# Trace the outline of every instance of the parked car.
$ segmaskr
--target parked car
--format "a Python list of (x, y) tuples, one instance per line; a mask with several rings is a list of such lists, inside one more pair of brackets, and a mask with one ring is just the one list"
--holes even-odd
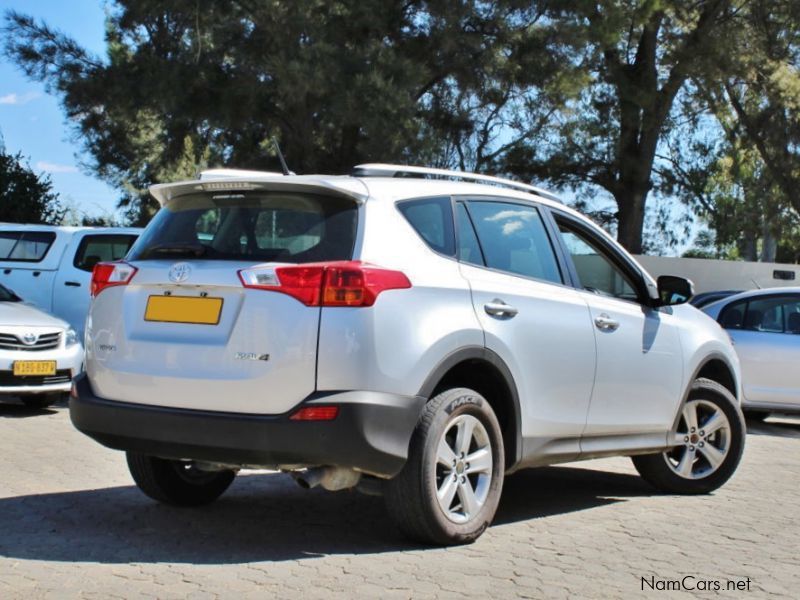
[(90, 301), (89, 286), (94, 263), (123, 258), (142, 230), (134, 228), (64, 227), (60, 226), (7, 224), (0, 224), (0, 283), (12, 289), (27, 302), (68, 322), (81, 337)]
[(702, 308), (708, 315), (717, 320), (733, 339), (741, 364), (743, 380), (742, 408), (749, 418), (759, 420), (765, 418), (772, 412), (800, 412), (800, 319), (800, 287), (763, 288), (738, 294)]
[(24, 404), (33, 407), (46, 407), (56, 402), (70, 390), (72, 379), (81, 369), (83, 358), (83, 349), (76, 331), (67, 323), (23, 302), (21, 298), (4, 286), (0, 285), (0, 400), (18, 396)]
[(383, 492), (390, 515), (410, 537), (434, 543), (464, 543), (476, 539), (493, 519), (506, 473), (527, 467), (615, 455), (632, 456), (637, 470), (656, 487), (674, 493), (706, 493), (724, 484), (739, 464), (745, 433), (739, 404), (739, 366), (729, 338), (715, 322), (685, 303), (692, 294), (690, 282), (673, 276), (655, 281), (614, 241), (590, 221), (532, 186), (480, 175), (389, 165), (364, 165), (351, 176), (225, 176), (151, 187), (162, 208), (123, 261), (95, 266), (85, 375), (75, 381), (69, 407), (74, 426), (108, 447), (126, 451), (130, 472), (143, 493), (159, 501), (183, 506), (209, 503), (224, 493), (241, 467), (268, 467), (292, 472), (303, 486)]
[(688, 302), (699, 309), (710, 304), (736, 294), (741, 293), (741, 290), (720, 290), (718, 291), (714, 291), (706, 292), (694, 295)]

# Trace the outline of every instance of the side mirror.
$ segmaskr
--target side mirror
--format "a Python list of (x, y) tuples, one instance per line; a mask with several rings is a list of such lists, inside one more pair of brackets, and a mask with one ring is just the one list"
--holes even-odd
[(658, 276), (657, 283), (659, 297), (661, 304), (666, 306), (686, 303), (694, 294), (694, 288), (693, 283), (689, 280), (681, 277), (669, 275)]

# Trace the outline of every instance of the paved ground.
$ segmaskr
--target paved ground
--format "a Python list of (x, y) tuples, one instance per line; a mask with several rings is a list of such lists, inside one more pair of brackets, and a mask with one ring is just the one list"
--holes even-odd
[[(284, 475), (242, 475), (218, 504), (202, 509), (173, 509), (154, 504), (140, 494), (129, 479), (122, 454), (101, 448), (72, 429), (65, 408), (33, 412), (20, 406), (0, 405), (0, 598), (286, 598), (590, 597), (779, 597), (796, 598), (800, 592), (800, 421), (783, 420), (752, 427), (741, 470), (725, 488), (707, 498), (658, 496), (638, 478), (625, 458), (528, 471), (509, 478), (495, 525), (473, 546), (445, 549), (418, 548), (405, 542), (387, 521), (381, 499), (345, 492), (303, 491)], [(719, 592), (665, 592), (676, 580), (698, 589), (720, 585)], [(728, 580), (746, 589), (726, 591)]]

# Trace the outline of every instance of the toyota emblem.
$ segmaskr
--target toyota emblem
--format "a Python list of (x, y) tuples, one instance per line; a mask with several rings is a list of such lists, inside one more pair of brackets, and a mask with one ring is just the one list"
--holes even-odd
[(26, 345), (35, 345), (38, 340), (38, 335), (34, 333), (31, 332), (23, 334), (22, 338), (22, 342)]
[(191, 270), (191, 266), (187, 263), (177, 263), (170, 268), (168, 275), (170, 281), (176, 283), (180, 283), (186, 281), (189, 277)]

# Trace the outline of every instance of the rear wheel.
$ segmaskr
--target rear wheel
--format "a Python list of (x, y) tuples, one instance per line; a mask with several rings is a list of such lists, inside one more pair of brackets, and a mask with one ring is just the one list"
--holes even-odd
[(235, 472), (230, 470), (209, 472), (199, 469), (190, 462), (165, 459), (129, 452), (127, 452), (127, 461), (130, 473), (140, 490), (151, 498), (163, 503), (178, 506), (197, 506), (211, 503), (224, 493), (231, 484), (235, 476)]
[(62, 393), (58, 392), (56, 393), (49, 393), (26, 396), (21, 397), (22, 402), (26, 407), (33, 408), (45, 408), (50, 406), (62, 399)]
[(726, 388), (711, 380), (699, 378), (695, 382), (681, 413), (671, 449), (663, 453), (633, 457), (633, 463), (642, 477), (657, 488), (670, 493), (691, 494), (709, 493), (724, 484), (734, 473), (740, 461), (743, 450), (745, 437), (745, 426), (743, 416), (735, 399)]
[(444, 392), (431, 399), (423, 411), (411, 440), (408, 460), (400, 474), (388, 483), (385, 495), (388, 511), (400, 529), (411, 538), (428, 543), (443, 544), (469, 543), (478, 538), (489, 525), (494, 517), (501, 493), (504, 474), (504, 453), (502, 436), (496, 416), (487, 401), (477, 392), (464, 388), (456, 388)]

